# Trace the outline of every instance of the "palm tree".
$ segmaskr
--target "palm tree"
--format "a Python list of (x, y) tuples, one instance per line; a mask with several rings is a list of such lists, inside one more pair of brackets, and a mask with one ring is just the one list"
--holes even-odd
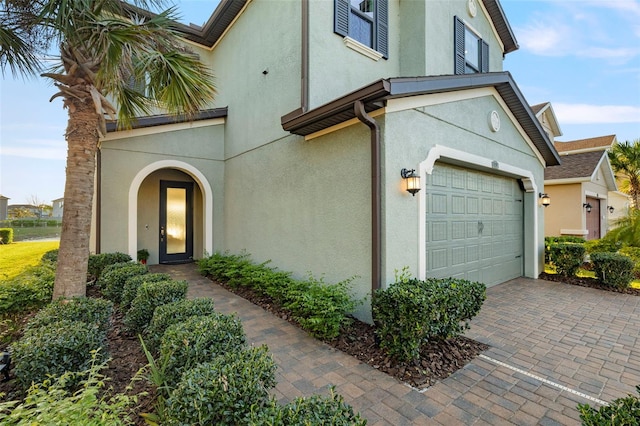
[[(158, 107), (170, 113), (190, 117), (212, 102), (215, 94), (212, 74), (193, 52), (189, 51), (180, 42), (180, 34), (171, 26), (176, 23), (173, 8), (155, 15), (144, 11), (162, 7), (163, 0), (135, 0), (135, 7), (116, 0), (4, 0), (0, 23), (3, 33), (22, 37), (21, 46), (41, 46), (41, 52), (57, 47), (60, 55), (53, 58), (55, 66), (41, 76), (52, 79), (57, 90), (51, 99), (61, 97), (68, 112), (68, 122), (65, 136), (68, 146), (64, 197), (65, 205), (53, 298), (85, 295), (95, 171), (95, 161), (100, 139), (106, 132), (105, 114), (118, 121), (120, 127), (130, 127), (136, 116), (151, 114)], [(2, 38), (3, 65), (8, 64), (12, 71), (24, 74), (42, 68), (42, 61), (36, 62), (19, 48), (7, 49)], [(26, 33), (10, 32), (19, 20), (22, 28), (30, 29)]]
[(636, 209), (640, 209), (640, 139), (635, 139), (633, 143), (627, 141), (623, 144), (614, 144), (608, 155), (613, 169), (629, 182), (628, 193), (632, 200), (632, 208)]

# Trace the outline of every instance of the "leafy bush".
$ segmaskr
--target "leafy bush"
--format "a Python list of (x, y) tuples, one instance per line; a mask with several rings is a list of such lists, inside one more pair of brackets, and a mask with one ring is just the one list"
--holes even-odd
[(126, 281), (132, 277), (147, 274), (148, 270), (146, 266), (138, 263), (117, 263), (106, 267), (97, 282), (97, 284), (102, 290), (103, 295), (108, 299), (118, 304), (121, 302), (122, 295)]
[(551, 261), (556, 268), (557, 273), (561, 275), (570, 277), (575, 276), (580, 266), (584, 262), (585, 249), (584, 244), (572, 243), (557, 243), (550, 246), (550, 257)]
[[(28, 390), (26, 398), (22, 401), (9, 401), (0, 403), (0, 424), (9, 426), (14, 425), (80, 425), (103, 426), (121, 426), (133, 424), (129, 416), (129, 409), (137, 402), (135, 397), (130, 397), (123, 394), (110, 395), (108, 391), (104, 393), (105, 377), (99, 372), (106, 368), (106, 363), (100, 364), (96, 362), (96, 353), (94, 353), (90, 368), (79, 373), (67, 372), (56, 378), (45, 380), (43, 384), (34, 383)], [(67, 383), (79, 380), (80, 390), (72, 394), (67, 391)]]
[(549, 236), (545, 238), (545, 263), (551, 263), (550, 255), (550, 251), (551, 245), (562, 243), (584, 243), (585, 241), (583, 237), (573, 236)]
[(113, 264), (130, 262), (132, 261), (131, 257), (127, 254), (117, 252), (113, 253), (109, 253), (93, 254), (89, 256), (88, 263), (88, 281), (95, 281), (100, 277), (105, 267)]
[[(41, 383), (50, 375), (60, 375), (67, 371), (78, 372), (89, 369), (91, 364), (91, 352), (101, 349), (105, 345), (106, 334), (97, 327), (80, 321), (60, 320), (38, 328), (31, 329), (17, 342), (12, 345), (13, 357), (15, 363), (14, 372), (20, 385), (26, 390), (34, 383)], [(106, 356), (102, 350), (98, 358), (101, 362)]]
[(0, 315), (12, 314), (42, 306), (50, 302), (52, 297), (55, 278), (55, 265), (49, 262), (41, 262), (39, 265), (28, 268), (23, 272), (7, 281), (3, 281), (0, 287)]
[(169, 280), (167, 281), (143, 283), (138, 289), (137, 294), (132, 302), (130, 308), (125, 315), (124, 320), (124, 324), (130, 332), (142, 333), (149, 324), (153, 316), (154, 310), (159, 306), (185, 299), (187, 291), (188, 285), (187, 281), (181, 281)]
[(59, 250), (58, 249), (54, 249), (47, 252), (42, 256), (42, 261), (53, 262), (53, 263), (57, 262), (58, 258), (58, 254)]
[(218, 313), (206, 316), (191, 316), (184, 321), (173, 325), (168, 328), (161, 339), (160, 352), (160, 358), (165, 365), (166, 383), (173, 385), (179, 380), (181, 373), (194, 367), (200, 363), (209, 361), (219, 355), (238, 352), (246, 348), (246, 337), (240, 320), (234, 315), (226, 315)]
[(630, 258), (634, 264), (634, 268), (633, 271), (636, 278), (640, 278), (640, 247), (627, 246), (619, 250), (619, 253), (626, 256)]
[(627, 288), (633, 279), (633, 269), (634, 265), (632, 260), (628, 257), (617, 253), (595, 253), (591, 255), (591, 260), (593, 264), (597, 279), (607, 286), (619, 288)]
[[(640, 417), (640, 400), (637, 396), (629, 394), (627, 397), (615, 399), (608, 405), (601, 407), (597, 410), (591, 407), (587, 404), (578, 404), (578, 409), (580, 413), (580, 418), (584, 426), (626, 425), (638, 425)], [(636, 390), (640, 395), (640, 385), (636, 385)]]
[(208, 258), (202, 259), (198, 262), (200, 272), (235, 287), (242, 285), (250, 287), (259, 293), (270, 296), (280, 306), (290, 311), (293, 316), (303, 329), (307, 330), (316, 337), (330, 339), (337, 336), (341, 325), (347, 321), (347, 316), (356, 306), (349, 293), (351, 279), (334, 284), (328, 284), (311, 276), (306, 280), (293, 280), (290, 272), (278, 271), (267, 266), (269, 262), (258, 264), (253, 264), (246, 254), (238, 255), (216, 253)]
[(51, 303), (39, 311), (27, 324), (26, 330), (38, 328), (60, 320), (79, 321), (96, 326), (102, 331), (107, 332), (110, 324), (110, 319), (113, 309), (113, 303), (105, 299), (81, 297), (77, 297), (69, 300), (64, 300), (60, 299)]
[(0, 228), (0, 240), (2, 244), (9, 244), (13, 243), (13, 235), (14, 233), (12, 228)]
[(352, 407), (344, 402), (344, 398), (340, 395), (335, 393), (332, 386), (329, 397), (316, 395), (309, 397), (300, 397), (284, 406), (280, 405), (272, 398), (269, 405), (252, 410), (249, 420), (249, 424), (278, 425), (321, 425), (344, 426), (366, 426), (367, 420), (362, 418), (359, 414), (355, 414)]
[(198, 298), (196, 299), (187, 299), (159, 306), (154, 311), (153, 316), (147, 329), (146, 328), (147, 346), (153, 352), (158, 352), (161, 340), (165, 332), (170, 326), (184, 321), (193, 316), (203, 316), (215, 314), (214, 307), (214, 301), (210, 298)]
[(448, 279), (429, 279), (422, 281), (415, 279), (397, 282), (387, 288), (376, 291), (372, 299), (372, 312), (377, 335), (380, 340), (380, 346), (386, 350), (389, 355), (403, 361), (418, 359), (423, 342), (432, 339), (444, 339), (457, 336), (469, 327), (467, 322), (478, 313), (486, 296), (486, 286), (482, 283), (450, 278)]
[(229, 353), (213, 358), (186, 371), (166, 402), (167, 425), (248, 425), (250, 412), (268, 404), (268, 390), (275, 386), (275, 364), (266, 347), (263, 346), (233, 353)]
[(136, 296), (138, 289), (142, 283), (149, 282), (154, 282), (167, 281), (171, 280), (171, 275), (164, 273), (150, 273), (148, 274), (138, 275), (128, 278), (125, 282), (121, 297), (120, 308), (125, 313), (130, 307), (131, 303)]
[(621, 243), (610, 240), (605, 238), (603, 239), (595, 239), (584, 242), (586, 253), (590, 255), (596, 253), (615, 253), (621, 248)]

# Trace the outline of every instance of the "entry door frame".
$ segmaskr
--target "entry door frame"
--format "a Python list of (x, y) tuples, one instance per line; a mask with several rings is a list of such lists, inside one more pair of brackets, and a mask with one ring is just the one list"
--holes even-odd
[(587, 213), (586, 209), (582, 209), (585, 215), (586, 227), (588, 233), (586, 237), (587, 240), (595, 239), (599, 239), (601, 236), (601, 210), (600, 199), (587, 196), (586, 201), (587, 204), (591, 205), (591, 211)]
[[(177, 181), (160, 180), (159, 226), (158, 232), (159, 250), (159, 263), (163, 264), (170, 263), (185, 263), (193, 261), (193, 239), (194, 226), (193, 201), (193, 190), (194, 186), (193, 182)], [(171, 188), (178, 188), (185, 189), (186, 201), (186, 233), (185, 252), (172, 254), (167, 252), (167, 237), (166, 233), (167, 225), (167, 211), (166, 207), (167, 199), (167, 190)]]

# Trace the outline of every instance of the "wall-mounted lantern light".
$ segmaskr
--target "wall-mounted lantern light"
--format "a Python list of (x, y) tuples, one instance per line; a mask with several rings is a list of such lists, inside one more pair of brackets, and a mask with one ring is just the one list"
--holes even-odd
[(613, 214), (615, 209), (614, 206), (608, 206), (608, 211), (609, 209), (610, 214)]
[(415, 169), (409, 169), (403, 168), (401, 171), (401, 177), (405, 180), (406, 184), (406, 191), (412, 194), (412, 196), (415, 196), (415, 193), (419, 192), (421, 188), (420, 187), (420, 177), (415, 173)]
[(583, 208), (585, 208), (587, 213), (590, 213), (592, 209), (592, 207), (590, 203), (583, 203)]
[(545, 193), (539, 193), (539, 198), (541, 199), (541, 203), (544, 207), (548, 207), (551, 203), (549, 195)]

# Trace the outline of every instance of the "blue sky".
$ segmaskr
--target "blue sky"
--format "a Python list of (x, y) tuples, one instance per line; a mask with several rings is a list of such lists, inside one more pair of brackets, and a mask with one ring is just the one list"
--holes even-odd
[[(616, 134), (619, 141), (640, 139), (640, 0), (500, 0), (521, 49), (505, 56), (504, 69), (510, 71), (530, 105), (551, 101), (564, 135), (557, 139), (562, 141)], [(67, 116), (60, 99), (48, 102), (55, 89), (43, 79), (20, 80), (5, 75), (0, 82), (0, 194), (11, 198), (10, 203), (22, 204), (34, 197), (47, 203), (63, 196), (66, 149), (64, 138)], [(178, 2), (184, 21), (203, 24), (216, 6), (216, 0), (191, 0)]]

